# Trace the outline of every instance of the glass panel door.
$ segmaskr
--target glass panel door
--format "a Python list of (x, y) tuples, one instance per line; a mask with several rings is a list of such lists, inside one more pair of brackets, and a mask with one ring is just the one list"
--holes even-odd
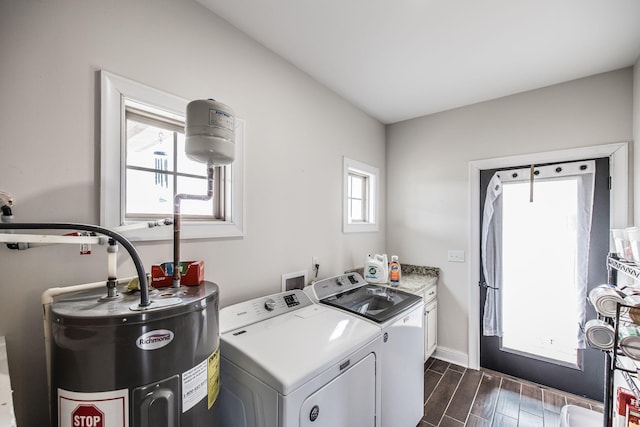
[[(604, 389), (603, 379), (604, 359), (602, 352), (589, 348), (575, 350), (578, 326), (576, 297), (572, 288), (575, 276), (576, 256), (588, 265), (587, 291), (607, 281), (606, 258), (609, 248), (609, 158), (596, 159), (593, 210), (588, 254), (577, 255), (573, 246), (575, 229), (575, 214), (574, 183), (569, 179), (550, 181), (547, 189), (542, 180), (534, 184), (533, 203), (539, 205), (534, 215), (529, 204), (529, 182), (514, 181), (503, 186), (503, 217), (502, 222), (503, 260), (503, 336), (485, 336), (480, 332), (480, 363), (481, 367), (596, 400), (602, 400)], [(481, 171), (480, 211), (483, 211), (487, 185), (497, 170)], [(482, 322), (488, 289), (480, 288), (480, 321)], [(586, 303), (586, 319), (596, 318), (596, 312)], [(484, 273), (480, 271), (481, 281), (485, 281)]]
[(576, 310), (577, 302), (577, 276), (576, 272), (578, 185), (576, 177), (535, 183), (535, 196), (530, 202), (530, 186), (528, 182), (512, 182), (503, 184), (503, 329), (502, 346), (503, 350), (525, 353), (533, 357), (555, 361), (577, 367), (577, 342), (579, 322)]

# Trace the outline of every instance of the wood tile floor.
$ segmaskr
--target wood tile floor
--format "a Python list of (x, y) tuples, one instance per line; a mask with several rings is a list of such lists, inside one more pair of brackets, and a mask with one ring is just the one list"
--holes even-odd
[(429, 359), (425, 364), (424, 389), (425, 402), (423, 419), (417, 427), (491, 427), (495, 426), (506, 427), (558, 427), (560, 422), (559, 414), (562, 407), (566, 404), (577, 405), (603, 412), (602, 403), (593, 401), (486, 370), (476, 371), (435, 359)]

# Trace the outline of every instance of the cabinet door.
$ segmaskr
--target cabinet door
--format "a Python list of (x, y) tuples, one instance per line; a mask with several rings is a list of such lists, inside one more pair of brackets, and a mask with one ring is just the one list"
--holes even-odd
[(432, 355), (435, 350), (437, 346), (437, 300), (436, 300), (426, 306), (425, 311), (424, 325), (425, 341), (425, 361)]

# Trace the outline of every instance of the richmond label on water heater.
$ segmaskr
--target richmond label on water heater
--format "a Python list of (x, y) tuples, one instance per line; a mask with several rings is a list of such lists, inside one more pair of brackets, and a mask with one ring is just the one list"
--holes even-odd
[(174, 337), (174, 333), (172, 331), (164, 329), (160, 329), (158, 330), (150, 331), (138, 337), (136, 341), (136, 346), (143, 350), (155, 350), (164, 347), (173, 341)]

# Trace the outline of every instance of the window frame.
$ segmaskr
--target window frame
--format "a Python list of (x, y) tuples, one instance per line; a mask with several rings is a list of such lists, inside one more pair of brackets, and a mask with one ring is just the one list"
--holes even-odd
[[(368, 232), (375, 232), (379, 230), (378, 217), (378, 201), (379, 197), (378, 180), (379, 169), (375, 167), (349, 158), (345, 156), (343, 159), (343, 233)], [(365, 187), (363, 195), (365, 199), (365, 205), (367, 213), (365, 221), (352, 221), (349, 214), (349, 209), (351, 198), (349, 192), (349, 180), (351, 175), (357, 175), (365, 178)]]
[[(101, 70), (101, 148), (100, 171), (101, 184), (100, 189), (100, 224), (108, 229), (137, 222), (146, 222), (146, 220), (124, 222), (124, 206), (126, 194), (123, 192), (126, 169), (124, 144), (126, 136), (125, 99), (128, 99), (183, 118), (188, 101), (181, 98), (103, 70)], [(226, 185), (223, 206), (228, 210), (225, 214), (226, 220), (191, 220), (185, 217), (181, 224), (181, 239), (244, 237), (244, 151), (245, 121), (236, 117), (236, 133), (235, 137), (236, 151), (236, 158), (231, 168), (226, 168), (219, 181), (220, 185)], [(169, 240), (173, 239), (173, 226), (128, 230), (121, 232), (131, 241), (148, 241)]]

